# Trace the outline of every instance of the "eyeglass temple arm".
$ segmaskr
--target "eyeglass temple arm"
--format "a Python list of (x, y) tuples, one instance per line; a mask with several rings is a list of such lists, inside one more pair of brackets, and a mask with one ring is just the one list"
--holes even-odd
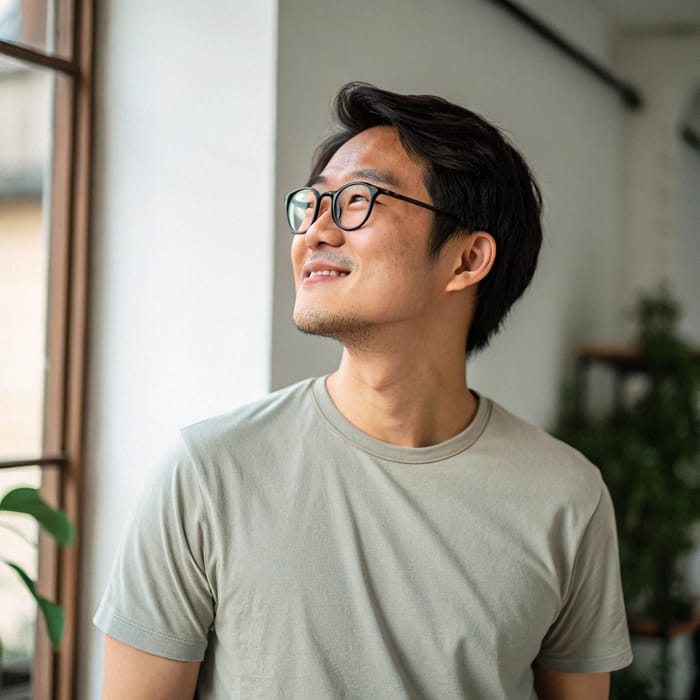
[(405, 201), (448, 217), (456, 221), (461, 221), (458, 217), (448, 212), (446, 212), (433, 206), (410, 197), (381, 188), (377, 188), (379, 192), (397, 199)]

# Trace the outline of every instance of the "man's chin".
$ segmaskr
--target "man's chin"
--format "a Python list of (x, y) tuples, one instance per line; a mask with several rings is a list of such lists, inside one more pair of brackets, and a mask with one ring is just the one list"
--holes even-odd
[(369, 330), (368, 325), (356, 318), (330, 313), (313, 312), (295, 313), (293, 319), (294, 324), (302, 333), (335, 339), (345, 344), (349, 343), (353, 344), (365, 340), (368, 336)]
[(328, 337), (336, 337), (336, 335), (347, 327), (347, 320), (336, 314), (323, 313), (319, 312), (307, 312), (303, 313), (295, 313), (293, 317), (293, 321), (296, 327), (303, 333)]

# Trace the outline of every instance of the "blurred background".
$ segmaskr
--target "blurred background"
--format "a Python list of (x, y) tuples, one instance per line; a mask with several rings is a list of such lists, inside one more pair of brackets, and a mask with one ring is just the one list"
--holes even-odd
[[(626, 348), (637, 332), (627, 312), (642, 293), (664, 284), (683, 309), (677, 331), (691, 347), (700, 345), (700, 6), (696, 0), (518, 0), (397, 0), (338, 2), (315, 0), (104, 1), (98, 4), (60, 0), (0, 0), (0, 468), (0, 496), (13, 485), (40, 485), (48, 500), (65, 508), (79, 528), (79, 545), (62, 555), (45, 542), (35, 549), (36, 529), (20, 517), (1, 513), (0, 556), (20, 562), (67, 608), (65, 649), (55, 657), (35, 641), (36, 605), (11, 570), (0, 570), (0, 638), (4, 646), (3, 677), (35, 673), (33, 697), (97, 698), (101, 671), (101, 636), (91, 624), (119, 539), (143, 484), (181, 426), (234, 407), (302, 378), (332, 371), (340, 353), (336, 343), (300, 335), (290, 321), (294, 287), (288, 261), (291, 239), (280, 207), (286, 192), (304, 182), (315, 146), (332, 130), (329, 104), (342, 83), (358, 79), (401, 92), (437, 94), (472, 109), (499, 125), (526, 156), (544, 193), (546, 238), (536, 279), (492, 345), (469, 363), (469, 385), (546, 430), (556, 427), (563, 387), (581, 366), (581, 347)], [(692, 630), (677, 651), (680, 674), (659, 696), (686, 698), (693, 692)], [(610, 401), (615, 380), (602, 375), (590, 379), (587, 400)], [(30, 697), (27, 682), (22, 690), (0, 689), (0, 697)], [(659, 657), (645, 648), (637, 657), (651, 668)]]

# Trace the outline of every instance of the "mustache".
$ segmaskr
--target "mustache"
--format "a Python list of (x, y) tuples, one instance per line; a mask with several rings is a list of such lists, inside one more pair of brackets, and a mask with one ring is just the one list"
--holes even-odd
[(347, 256), (329, 251), (318, 251), (313, 253), (306, 259), (305, 264), (307, 264), (319, 261), (342, 267), (349, 269), (354, 269), (355, 265), (354, 261)]

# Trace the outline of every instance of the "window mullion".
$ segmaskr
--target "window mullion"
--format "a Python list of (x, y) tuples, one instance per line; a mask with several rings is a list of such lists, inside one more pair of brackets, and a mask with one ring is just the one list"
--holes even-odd
[(0, 460), (0, 469), (11, 469), (20, 467), (35, 466), (42, 466), (40, 467), (52, 466), (63, 467), (67, 461), (65, 454), (43, 454), (37, 457), (31, 457), (18, 459)]
[[(89, 268), (89, 250), (91, 211), (92, 154), (95, 0), (80, 0), (76, 5), (75, 54), (80, 70), (80, 80), (76, 81), (73, 97), (73, 133), (71, 236), (69, 271), (67, 338), (68, 350), (65, 363), (64, 448), (68, 458), (66, 468), (62, 473), (61, 504), (79, 532), (81, 532), (81, 513), (83, 470), (87, 336)], [(77, 545), (60, 550), (58, 599), (66, 611), (66, 625), (63, 646), (58, 657), (54, 694), (55, 700), (72, 700), (76, 695), (76, 675), (78, 639), (80, 538)]]
[(75, 63), (60, 57), (44, 53), (40, 51), (2, 40), (0, 40), (0, 53), (29, 64), (46, 68), (52, 69), (65, 74), (75, 76), (79, 74), (79, 66)]

